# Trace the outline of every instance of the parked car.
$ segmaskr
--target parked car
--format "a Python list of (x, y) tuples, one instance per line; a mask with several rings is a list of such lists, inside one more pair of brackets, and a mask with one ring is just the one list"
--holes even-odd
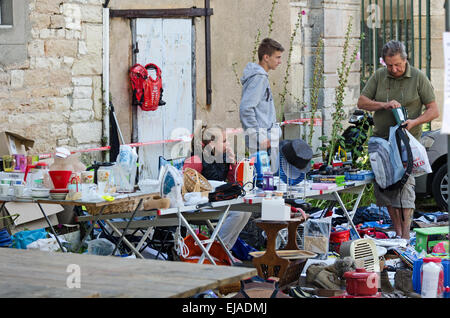
[(416, 187), (415, 189), (417, 196), (424, 197), (432, 196), (435, 200), (438, 206), (444, 211), (448, 211), (449, 179), (448, 180), (447, 162), (448, 146), (447, 135), (440, 134), (440, 130), (433, 131), (429, 131), (422, 133), (421, 142), (424, 146), (426, 148), (430, 164), (432, 168), (433, 172), (416, 178)]

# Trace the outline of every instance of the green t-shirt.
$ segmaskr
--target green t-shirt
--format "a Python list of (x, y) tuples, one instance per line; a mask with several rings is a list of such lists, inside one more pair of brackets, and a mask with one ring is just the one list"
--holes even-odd
[[(414, 119), (418, 117), (422, 114), (423, 106), (428, 104), (435, 100), (434, 90), (431, 83), (424, 73), (417, 69), (408, 64), (404, 75), (400, 78), (396, 78), (390, 75), (386, 67), (379, 68), (368, 80), (361, 94), (372, 100), (379, 102), (386, 102), (391, 100), (395, 100), (405, 107), (408, 115), (408, 119)], [(375, 111), (373, 116), (374, 122), (373, 135), (387, 139), (389, 136), (389, 127), (397, 125), (392, 110), (383, 109)], [(422, 132), (422, 125), (418, 125), (409, 131), (416, 139), (420, 139)]]

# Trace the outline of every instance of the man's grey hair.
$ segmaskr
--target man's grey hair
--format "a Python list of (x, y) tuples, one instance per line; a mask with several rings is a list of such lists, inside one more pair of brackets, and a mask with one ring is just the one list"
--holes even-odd
[(402, 42), (394, 40), (392, 40), (387, 43), (384, 46), (382, 50), (382, 57), (384, 61), (386, 57), (391, 57), (396, 55), (399, 54), (403, 60), (407, 59), (407, 55), (406, 51), (405, 46)]

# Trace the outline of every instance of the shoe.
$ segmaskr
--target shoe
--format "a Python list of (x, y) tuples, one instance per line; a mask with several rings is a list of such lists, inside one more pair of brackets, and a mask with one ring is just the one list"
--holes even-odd
[(293, 286), (289, 291), (289, 296), (293, 297), (294, 298), (318, 298), (317, 296), (309, 293), (303, 290), (302, 290), (300, 286)]
[(308, 267), (306, 271), (306, 283), (309, 284), (313, 284), (316, 277), (318, 273), (320, 273), (326, 266), (326, 264), (324, 263), (315, 263), (317, 264), (312, 264), (309, 266)]
[(380, 274), (380, 287), (382, 292), (385, 293), (392, 293), (394, 290), (390, 282), (389, 277), (387, 270), (383, 270)]
[(317, 286), (321, 288), (328, 289), (340, 289), (341, 285), (341, 283), (337, 275), (337, 274), (331, 272), (327, 270), (323, 270), (319, 273), (318, 273), (313, 283)]
[(395, 289), (397, 289), (403, 292), (407, 295), (407, 294), (414, 293), (414, 291), (412, 283), (412, 271), (407, 269), (398, 269), (395, 274), (394, 279), (394, 285)]

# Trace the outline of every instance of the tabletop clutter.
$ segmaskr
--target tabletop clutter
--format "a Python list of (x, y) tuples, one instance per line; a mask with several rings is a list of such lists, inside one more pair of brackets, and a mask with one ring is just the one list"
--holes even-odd
[[(275, 174), (271, 173), (267, 153), (262, 151), (237, 163), (234, 182), (222, 182), (206, 179), (200, 172), (190, 168), (183, 169), (183, 164), (170, 161), (161, 166), (158, 178), (137, 178), (137, 150), (127, 145), (121, 145), (116, 161), (111, 163), (94, 162), (88, 167), (81, 162), (79, 153), (73, 153), (60, 146), (50, 160), (22, 153), (2, 155), (0, 178), (0, 198), (21, 202), (32, 202), (38, 200), (73, 201), (89, 202), (112, 201), (121, 194), (139, 192), (156, 194), (156, 199), (144, 206), (145, 210), (190, 207), (195, 211), (199, 206), (214, 202), (241, 199), (258, 201), (261, 213), (255, 223), (266, 233), (267, 239), (266, 251), (256, 251), (243, 242), (247, 249), (244, 261), (251, 260), (258, 269), (259, 275), (237, 285), (227, 286), (214, 292), (225, 297), (240, 297), (244, 295), (278, 295), (275, 297), (314, 298), (326, 297), (347, 298), (414, 297), (450, 297), (448, 231), (442, 230), (415, 229), (409, 242), (395, 238), (389, 230), (389, 220), (370, 220), (357, 224), (357, 234), (346, 222), (336, 223), (341, 216), (339, 209), (333, 206), (323, 210), (312, 207), (307, 196), (336, 192), (372, 182), (374, 178), (373, 172), (353, 169), (350, 165), (341, 162), (330, 166), (307, 158), (301, 167), (292, 164), (293, 157), (280, 152), (280, 168)], [(2, 247), (12, 247), (10, 238), (4, 230), (0, 242), (9, 242)], [(278, 266), (278, 271), (262, 273), (263, 266)], [(211, 292), (197, 297), (211, 297)], [(127, 212), (112, 210), (104, 213)], [(289, 242), (281, 247), (281, 240)]]

